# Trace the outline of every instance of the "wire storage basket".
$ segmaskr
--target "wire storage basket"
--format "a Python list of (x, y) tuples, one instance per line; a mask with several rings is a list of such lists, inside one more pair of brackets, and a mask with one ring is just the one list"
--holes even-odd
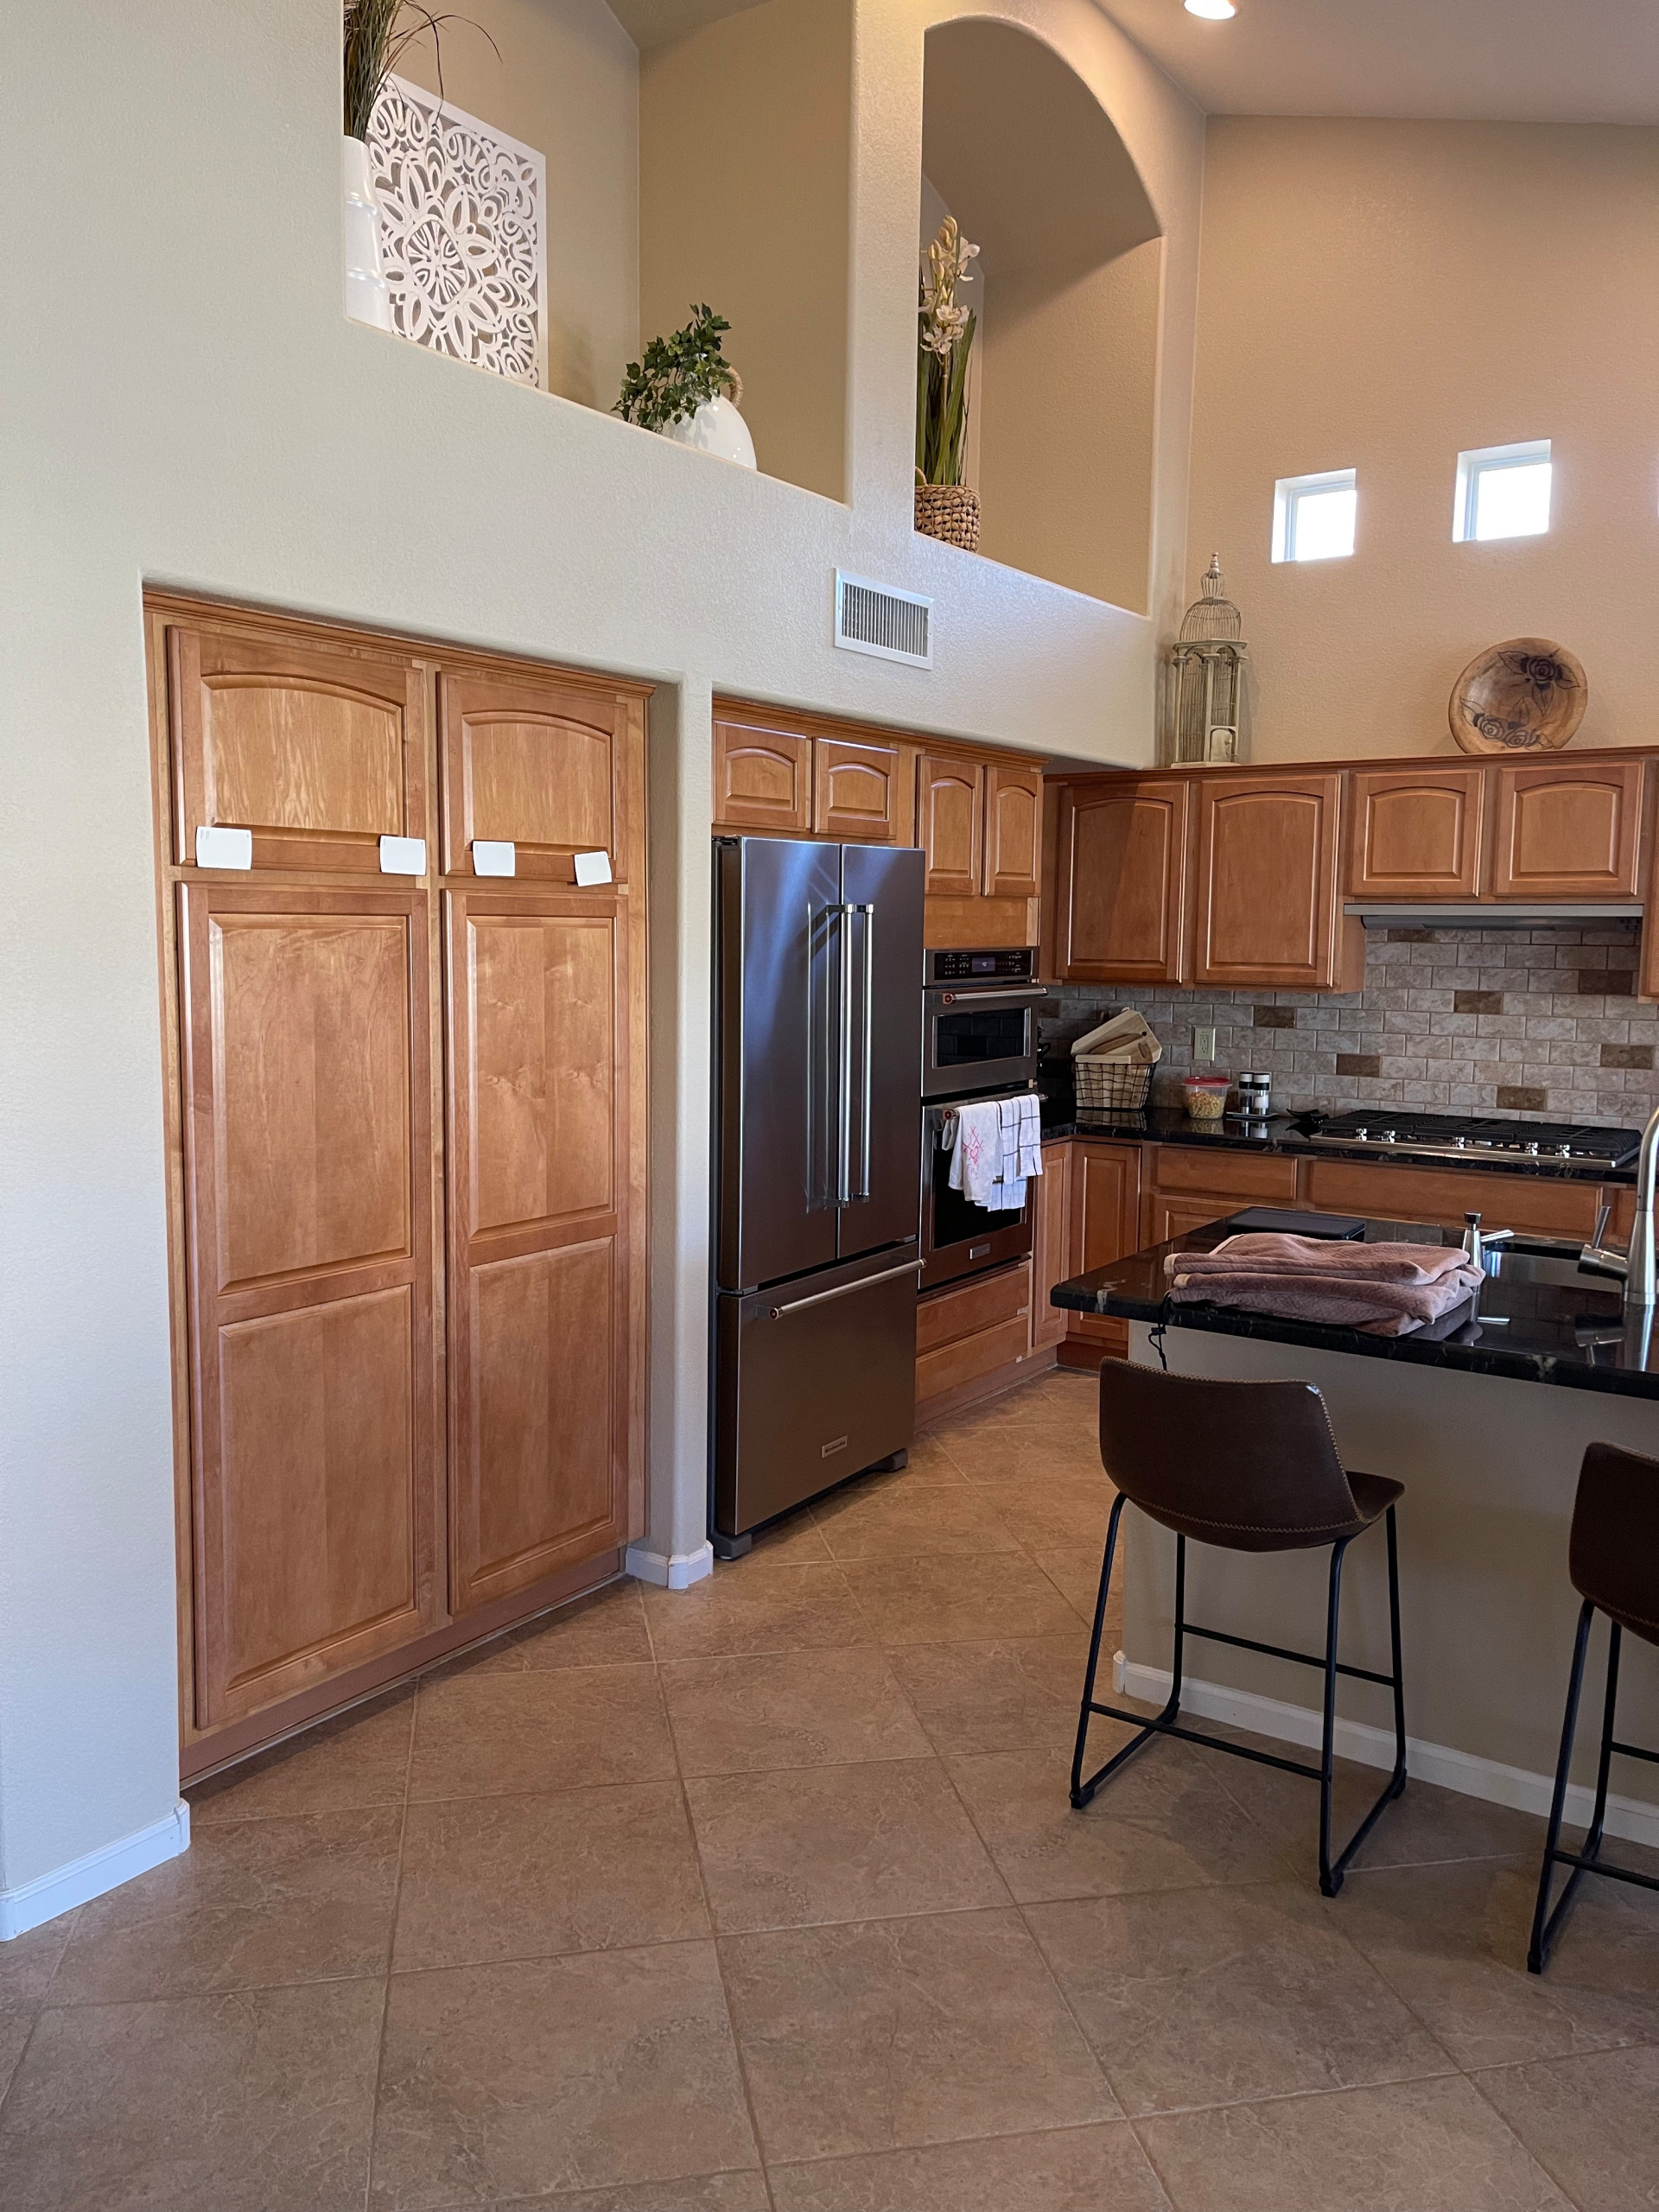
[(1078, 1109), (1091, 1111), (1108, 1110), (1133, 1113), (1145, 1110), (1154, 1070), (1151, 1065), (1080, 1053), (1072, 1058), (1076, 1101)]

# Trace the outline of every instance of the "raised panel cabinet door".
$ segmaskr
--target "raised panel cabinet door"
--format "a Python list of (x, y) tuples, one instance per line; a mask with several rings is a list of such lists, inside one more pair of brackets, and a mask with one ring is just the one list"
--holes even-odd
[(1199, 782), (1199, 876), (1197, 888), (1194, 979), (1202, 983), (1332, 988), (1337, 979), (1340, 774), (1306, 776), (1266, 772)]
[(630, 949), (626, 900), (577, 893), (512, 893), (446, 892), (449, 1148), (450, 1606), (461, 1615), (626, 1541), (628, 1519), (634, 1299), (630, 1119)]
[(1069, 1262), (1072, 1170), (1075, 1147), (1069, 1141), (1043, 1146), (1043, 1174), (1037, 1186), (1033, 1223), (1033, 1285), (1031, 1309), (1031, 1346), (1033, 1351), (1059, 1343), (1067, 1333), (1071, 1315), (1049, 1303), (1053, 1287), (1073, 1272)]
[[(1139, 1249), (1141, 1154), (1138, 1147), (1077, 1142), (1073, 1146), (1069, 1262), (1072, 1273), (1081, 1274), (1108, 1265)], [(1123, 1325), (1116, 1319), (1068, 1312), (1068, 1334), (1116, 1345), (1122, 1339)]]
[(1067, 980), (1177, 983), (1185, 980), (1187, 855), (1192, 784), (1187, 779), (1153, 779), (1099, 786), (1067, 787), (1062, 791), (1058, 839), (1058, 870), (1056, 904), (1060, 974)]
[(1474, 767), (1357, 773), (1350, 779), (1351, 857), (1348, 894), (1405, 899), (1423, 897), (1473, 898), (1478, 892), (1486, 771)]
[(1043, 781), (1041, 769), (990, 761), (985, 768), (985, 836), (983, 888), (988, 896), (1035, 898), (1040, 893)]
[(766, 830), (803, 836), (810, 834), (812, 820), (812, 740), (803, 733), (745, 721), (717, 717), (714, 725), (715, 827), (741, 831)]
[(851, 741), (837, 738), (817, 737), (813, 741), (812, 781), (812, 828), (815, 835), (835, 840), (891, 843), (900, 842), (901, 813), (899, 779), (901, 756), (898, 746)]
[(412, 1640), (442, 1618), (438, 1537), (442, 1469), (437, 1430), (427, 904), (421, 892), (332, 891), (194, 881), (178, 889), (190, 1366), (195, 1721), (204, 1730), (234, 1721)]
[(412, 658), (238, 627), (170, 625), (166, 634), (175, 862), (194, 866), (197, 829), (220, 825), (250, 830), (256, 868), (378, 874), (381, 836), (426, 836), (427, 671)]
[(1499, 766), (1497, 772), (1497, 830), (1491, 891), (1498, 898), (1635, 899), (1637, 885), (1643, 762)]
[(627, 882), (632, 858), (625, 761), (630, 719), (643, 711), (632, 695), (597, 693), (560, 683), (444, 671), (438, 683), (441, 775), (443, 805), (443, 866), (447, 874), (472, 874), (474, 841), (513, 842), (516, 878), (573, 884), (577, 852), (606, 852), (616, 882)]
[(979, 762), (922, 754), (918, 771), (918, 836), (925, 855), (925, 891), (927, 894), (970, 898), (982, 894), (986, 766)]
[(1227, 1217), (1253, 1201), (1237, 1197), (1195, 1198), (1155, 1192), (1149, 1194), (1147, 1242), (1149, 1247), (1189, 1235)]

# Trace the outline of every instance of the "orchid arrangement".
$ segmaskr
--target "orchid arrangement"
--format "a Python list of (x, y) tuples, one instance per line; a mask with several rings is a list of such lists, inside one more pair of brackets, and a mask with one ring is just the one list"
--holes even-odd
[(967, 416), (967, 374), (976, 323), (975, 311), (957, 302), (957, 287), (972, 281), (971, 264), (980, 249), (964, 239), (955, 219), (947, 217), (929, 247), (919, 307), (916, 443), (916, 481), (925, 484), (960, 485)]

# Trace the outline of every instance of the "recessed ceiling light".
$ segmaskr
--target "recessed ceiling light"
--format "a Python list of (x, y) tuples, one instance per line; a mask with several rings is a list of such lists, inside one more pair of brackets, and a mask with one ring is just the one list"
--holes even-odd
[(1223, 21), (1232, 17), (1237, 13), (1234, 0), (1184, 0), (1186, 11), (1206, 20)]

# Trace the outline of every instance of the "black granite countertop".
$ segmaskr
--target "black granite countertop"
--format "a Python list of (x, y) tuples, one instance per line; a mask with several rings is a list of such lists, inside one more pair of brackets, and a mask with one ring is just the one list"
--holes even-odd
[[(1659, 1400), (1659, 1332), (1652, 1312), (1625, 1317), (1619, 1281), (1580, 1268), (1574, 1256), (1540, 1249), (1548, 1240), (1527, 1239), (1489, 1260), (1489, 1278), (1477, 1301), (1410, 1335), (1391, 1338), (1209, 1305), (1165, 1306), (1166, 1255), (1211, 1250), (1230, 1232), (1224, 1221), (1057, 1285), (1051, 1302), (1064, 1308), (1190, 1329), (1566, 1387)], [(1366, 1242), (1405, 1241), (1447, 1247), (1459, 1241), (1453, 1233), (1419, 1224), (1367, 1221)]]
[(1617, 1169), (1592, 1162), (1507, 1154), (1441, 1159), (1387, 1152), (1373, 1146), (1352, 1147), (1313, 1142), (1299, 1117), (1278, 1116), (1263, 1124), (1227, 1119), (1218, 1124), (1195, 1122), (1182, 1112), (1154, 1109), (1141, 1114), (1092, 1114), (1078, 1111), (1068, 1093), (1042, 1094), (1042, 1128), (1045, 1141), (1073, 1137), (1106, 1141), (1145, 1142), (1239, 1151), (1251, 1154), (1339, 1159), (1390, 1167), (1478, 1173), (1497, 1173), (1581, 1182), (1634, 1185), (1635, 1168)]

